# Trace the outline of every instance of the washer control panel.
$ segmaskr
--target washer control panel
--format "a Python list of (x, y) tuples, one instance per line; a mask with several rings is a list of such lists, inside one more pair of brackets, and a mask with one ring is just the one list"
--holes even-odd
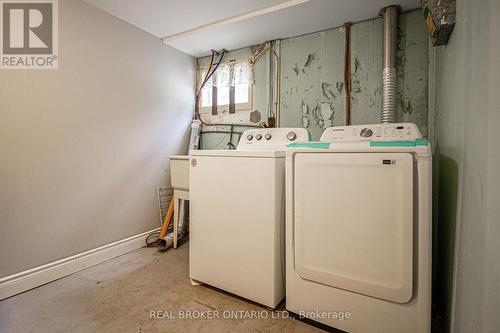
[(389, 124), (373, 124), (363, 125), (343, 126), (331, 127), (326, 129), (321, 137), (320, 141), (326, 141), (330, 142), (339, 141), (412, 141), (422, 137), (421, 133), (416, 125), (412, 123), (393, 123)]
[(263, 149), (267, 149), (271, 150), (279, 148), (285, 149), (288, 144), (295, 142), (304, 142), (309, 141), (309, 135), (307, 130), (303, 128), (261, 128), (257, 129), (246, 130), (241, 137), (237, 149), (240, 150), (250, 150), (255, 149), (259, 150)]

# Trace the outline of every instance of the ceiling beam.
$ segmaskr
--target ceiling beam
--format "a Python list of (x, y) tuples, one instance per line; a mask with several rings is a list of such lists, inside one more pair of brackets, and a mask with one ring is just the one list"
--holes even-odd
[(298, 5), (311, 1), (309, 0), (291, 0), (280, 4), (267, 7), (259, 10), (248, 12), (243, 14), (220, 20), (178, 33), (166, 36), (162, 38), (163, 43), (166, 44), (173, 40), (180, 38), (202, 31), (231, 24), (266, 14)]

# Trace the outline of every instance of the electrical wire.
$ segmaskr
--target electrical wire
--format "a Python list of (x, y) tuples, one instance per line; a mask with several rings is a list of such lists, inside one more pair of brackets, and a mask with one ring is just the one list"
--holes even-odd
[[(156, 247), (159, 241), (158, 235), (159, 237), (160, 232), (158, 231), (150, 233), (148, 236), (147, 235), (145, 242), (146, 240), (146, 247)], [(156, 234), (156, 239), (154, 241), (150, 241), (150, 237), (155, 236)]]
[(233, 125), (231, 124), (224, 124), (220, 123), (212, 124), (206, 122), (202, 120), (199, 110), (199, 101), (201, 93), (202, 90), (206, 83), (212, 76), (216, 71), (222, 62), (226, 53), (227, 53), (227, 50), (223, 49), (220, 54), (219, 60), (218, 61), (212, 69), (213, 59), (214, 59), (217, 52), (213, 50), (212, 51), (211, 63), (210, 64), (209, 69), (196, 95), (195, 106), (195, 118), (199, 120), (202, 124), (206, 126), (223, 125)]
[(200, 85), (200, 86), (196, 92), (195, 99), (195, 118), (197, 118), (197, 114), (199, 109), (199, 99), (201, 92), (209, 78), (209, 75), (212, 69), (213, 63), (215, 56), (216, 52), (212, 49), (212, 54), (210, 60), (210, 64), (209, 64), (207, 72)]
[(213, 73), (211, 74), (210, 74), (212, 69), (213, 63), (215, 57), (216, 51), (212, 50), (212, 53), (209, 66), (208, 65), (208, 69), (204, 79), (203, 80), (198, 91), (197, 92), (196, 96), (200, 96), (198, 95), (202, 92), (201, 91), (208, 80)]
[(207, 79), (206, 77), (206, 80), (210, 79), (214, 73), (215, 73), (222, 61), (224, 57), (227, 52), (225, 49), (224, 49), (221, 54), (219, 60), (215, 65), (213, 70), (209, 75)]

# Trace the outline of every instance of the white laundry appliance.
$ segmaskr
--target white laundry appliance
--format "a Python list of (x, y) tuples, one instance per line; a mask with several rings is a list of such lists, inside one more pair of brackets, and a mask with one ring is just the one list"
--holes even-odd
[(286, 156), (286, 282), (286, 307), (290, 312), (348, 332), (392, 333), (430, 332), (431, 288), (431, 147), (413, 123), (334, 127), (326, 129), (319, 142), (291, 144)]
[(285, 258), (284, 209), (285, 195), (284, 191), (285, 175), (285, 150), (289, 143), (308, 140), (308, 131), (302, 128), (264, 128), (244, 131), (236, 150), (192, 150), (190, 159), (190, 278), (227, 291), (268, 307), (273, 308), (285, 297)]

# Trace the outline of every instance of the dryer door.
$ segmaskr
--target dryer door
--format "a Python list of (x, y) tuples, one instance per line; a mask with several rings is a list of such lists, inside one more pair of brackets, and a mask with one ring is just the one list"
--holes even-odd
[(295, 270), (302, 278), (345, 290), (367, 295), (400, 303), (407, 303), (412, 298), (413, 234), (413, 158), (410, 153), (300, 153), (295, 155), (294, 178), (294, 240)]

